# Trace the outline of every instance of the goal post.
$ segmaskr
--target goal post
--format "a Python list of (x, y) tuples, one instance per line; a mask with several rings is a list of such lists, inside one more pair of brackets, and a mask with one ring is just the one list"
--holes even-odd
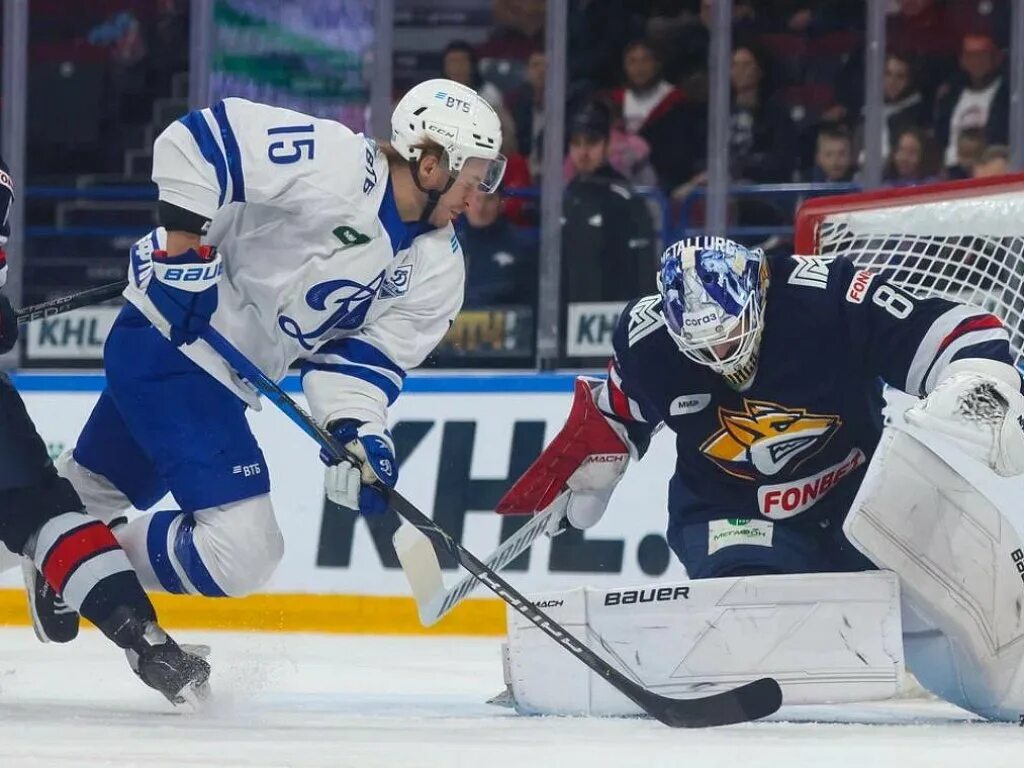
[(1000, 316), (1010, 330), (1011, 344), (1018, 366), (1024, 357), (1024, 173), (994, 177), (873, 191), (811, 199), (799, 208), (795, 223), (795, 251), (800, 254), (849, 257), (860, 266), (880, 272), (890, 281), (916, 295), (936, 295), (981, 306)]

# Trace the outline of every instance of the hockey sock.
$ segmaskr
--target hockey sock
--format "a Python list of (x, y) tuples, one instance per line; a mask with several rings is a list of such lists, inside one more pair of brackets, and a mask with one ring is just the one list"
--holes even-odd
[(107, 626), (112, 613), (120, 606), (126, 607), (141, 621), (156, 621), (155, 611), (127, 557), (107, 525), (85, 513), (67, 512), (50, 519), (40, 529), (34, 539), (29, 541), (26, 552), (51, 587), (62, 597), (63, 601), (114, 639)]
[(157, 589), (176, 594), (199, 594), (211, 597), (227, 596), (212, 575), (197, 546), (195, 513), (173, 510), (145, 514), (134, 518), (127, 524), (116, 528), (117, 538), (136, 567), (142, 583), (149, 589)]

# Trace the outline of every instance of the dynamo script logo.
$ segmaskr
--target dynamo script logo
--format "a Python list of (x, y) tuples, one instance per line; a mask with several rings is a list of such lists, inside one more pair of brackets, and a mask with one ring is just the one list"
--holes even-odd
[(377, 277), (368, 285), (345, 279), (331, 280), (316, 284), (306, 292), (305, 299), (307, 305), (316, 312), (330, 311), (329, 316), (312, 330), (304, 331), (295, 319), (286, 315), (281, 315), (278, 322), (281, 329), (286, 335), (297, 340), (304, 349), (313, 350), (319, 338), (332, 329), (353, 330), (359, 328), (365, 321), (368, 312), (384, 280), (386, 272), (382, 270)]

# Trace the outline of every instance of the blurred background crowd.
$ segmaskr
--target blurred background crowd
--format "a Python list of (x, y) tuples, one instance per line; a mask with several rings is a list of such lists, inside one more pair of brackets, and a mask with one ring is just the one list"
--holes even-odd
[[(651, 291), (654, 266), (663, 242), (702, 227), (706, 175), (709, 44), (713, 0), (568, 0), (567, 99), (564, 157), (562, 319), (572, 303), (622, 301)], [(69, 6), (64, 0), (31, 0), (28, 85), (27, 232), (32, 238), (25, 266), (25, 303), (77, 286), (115, 280), (123, 268), (122, 248), (152, 224), (153, 204), (147, 189), (152, 141), (164, 126), (188, 110), (189, 0), (90, 0)], [(730, 234), (743, 242), (782, 252), (792, 247), (790, 236), (794, 208), (809, 195), (859, 188), (865, 155), (864, 95), (865, 3), (858, 0), (734, 0), (729, 118)], [(507, 362), (523, 365), (530, 353), (510, 352), (507, 339), (515, 337), (528, 348), (538, 293), (538, 189), (543, 168), (546, 0), (396, 0), (394, 98), (419, 79), (441, 75), (476, 87), (502, 116), (509, 167), (500, 195), (475, 194), (457, 228), (468, 260), (467, 309), (506, 309), (495, 335), (504, 337)], [(883, 125), (884, 185), (900, 186), (1005, 173), (1009, 167), (1008, 43), (1011, 0), (891, 0), (887, 18)], [(367, 79), (374, 38), (372, 1), (357, 0), (215, 0), (216, 33), (212, 96), (239, 95), (339, 118), (357, 130), (366, 130)], [(473, 345), (466, 336), (452, 342), (453, 354)], [(476, 316), (484, 325), (497, 323), (493, 314)]]

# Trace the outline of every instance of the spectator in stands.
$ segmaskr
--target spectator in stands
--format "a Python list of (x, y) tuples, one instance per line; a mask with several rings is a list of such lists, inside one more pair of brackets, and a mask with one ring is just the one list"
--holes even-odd
[(927, 125), (928, 117), (924, 99), (917, 82), (915, 67), (910, 57), (904, 54), (890, 53), (886, 58), (883, 79), (884, 118), (882, 147), (884, 152), (889, 153), (895, 148), (895, 139), (905, 128)]
[(467, 272), (465, 307), (472, 308), (535, 303), (537, 290), (537, 243), (512, 225), (503, 214), (501, 196), (476, 190), (470, 195), (465, 215), (459, 220), (457, 231), (465, 256)]
[(898, 136), (895, 148), (886, 164), (883, 174), (883, 180), (890, 186), (909, 186), (934, 181), (936, 177), (935, 173), (938, 165), (934, 143), (925, 130), (917, 126), (903, 130)]
[(986, 148), (972, 168), (972, 177), (981, 178), (1006, 174), (1010, 172), (1009, 159), (1009, 148), (1005, 145), (993, 145)]
[(515, 124), (518, 149), (527, 158), (530, 175), (534, 178), (539, 178), (541, 172), (542, 140), (544, 121), (544, 91), (546, 72), (546, 57), (543, 50), (535, 50), (528, 56), (524, 83), (510, 95), (509, 101), (513, 120)]
[(973, 174), (973, 167), (980, 158), (986, 147), (986, 143), (984, 130), (980, 128), (964, 128), (957, 139), (957, 154), (956, 161), (953, 165), (945, 167), (943, 175), (947, 179), (953, 180), (971, 178)]
[(826, 125), (819, 129), (816, 142), (815, 164), (810, 181), (833, 183), (852, 181), (855, 169), (853, 159), (852, 140), (849, 132), (843, 125)]
[(616, 100), (621, 104), (625, 129), (632, 133), (638, 133), (683, 101), (683, 93), (662, 78), (660, 61), (652, 45), (648, 41), (638, 40), (628, 45), (623, 54), (623, 66), (625, 77), (625, 87), (616, 92)]
[(575, 171), (574, 179), (567, 186), (563, 200), (562, 295), (564, 302), (627, 300), (650, 290), (657, 258), (652, 220), (642, 198), (635, 195), (627, 180), (609, 165), (608, 158), (611, 118), (607, 108), (595, 102), (571, 118), (569, 129), (569, 157)]
[[(882, 139), (880, 148), (882, 159), (887, 158), (895, 148), (896, 137), (906, 128), (929, 125), (931, 115), (918, 83), (917, 61), (907, 54), (891, 52), (886, 57), (883, 75), (883, 110)], [(840, 99), (842, 105), (826, 111), (822, 118), (838, 121), (846, 119), (848, 104), (855, 104), (860, 111), (863, 103), (863, 80), (859, 78), (856, 85), (860, 89), (856, 94), (842, 93)], [(857, 129), (856, 146), (864, 147), (865, 143), (863, 119)], [(863, 56), (858, 56), (855, 67), (862, 71), (864, 65)]]
[(937, 86), (953, 73), (960, 34), (952, 24), (944, 5), (936, 0), (897, 0), (898, 12), (887, 17), (887, 49), (892, 52), (916, 58), (921, 62), (919, 83), (930, 108)]
[[(615, 102), (607, 104), (601, 99), (600, 106), (608, 109), (611, 122), (608, 151), (608, 164), (634, 186), (653, 186), (657, 184), (657, 178), (649, 161), (650, 147), (641, 136), (626, 131), (619, 104)], [(576, 171), (571, 158), (567, 155), (564, 165), (565, 181), (571, 181)]]
[(796, 130), (787, 110), (767, 93), (763, 60), (751, 46), (738, 46), (733, 53), (731, 71), (732, 100), (730, 122), (730, 156), (731, 176), (734, 181), (747, 181), (762, 183), (793, 181), (797, 155), (795, 140)]
[(936, 136), (945, 153), (944, 161), (946, 165), (956, 164), (957, 138), (965, 128), (983, 128), (986, 143), (1004, 144), (1008, 142), (1009, 108), (1009, 96), (1008, 79), (1003, 70), (1003, 54), (987, 34), (966, 34), (963, 39), (960, 58), (960, 71), (948, 84), (936, 107)]
[(987, 34), (993, 38), (1000, 47), (1005, 49), (1008, 45), (1012, 28), (1011, 19), (1012, 0), (946, 0), (946, 12), (949, 23), (953, 29)]
[(641, 136), (651, 147), (651, 162), (660, 184), (666, 191), (674, 188), (694, 175), (702, 164), (706, 143), (704, 128), (706, 121), (704, 110), (686, 102), (683, 93), (662, 78), (660, 62), (651, 43), (640, 40), (627, 45), (623, 55), (625, 87), (612, 93), (612, 98), (622, 111), (624, 128), (627, 132)]

